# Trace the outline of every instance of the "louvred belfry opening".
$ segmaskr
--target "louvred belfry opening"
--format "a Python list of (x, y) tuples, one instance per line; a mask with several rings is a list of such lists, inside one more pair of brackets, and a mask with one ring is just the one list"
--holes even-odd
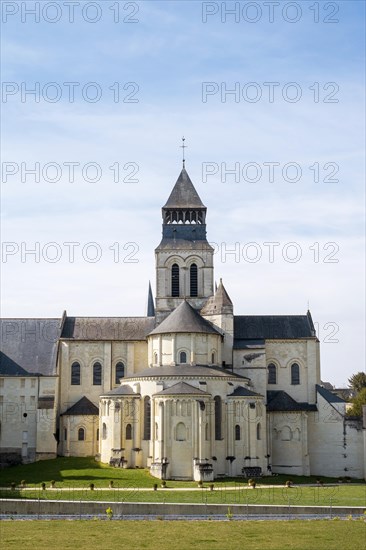
[(186, 170), (184, 165), (166, 203), (162, 208), (162, 239), (155, 251), (156, 255), (156, 317), (158, 324), (170, 312), (174, 310), (184, 299), (188, 299), (191, 305), (199, 311), (207, 300), (213, 293), (213, 256), (214, 250), (207, 240), (206, 231), (206, 207), (202, 202)]

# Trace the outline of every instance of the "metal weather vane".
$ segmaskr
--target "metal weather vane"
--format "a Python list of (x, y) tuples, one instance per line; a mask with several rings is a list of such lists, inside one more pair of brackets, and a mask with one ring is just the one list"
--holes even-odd
[(182, 149), (182, 153), (183, 159), (182, 157), (183, 164), (183, 168), (185, 168), (185, 148), (189, 147), (185, 145), (185, 138), (183, 135), (182, 140), (182, 145), (180, 146)]

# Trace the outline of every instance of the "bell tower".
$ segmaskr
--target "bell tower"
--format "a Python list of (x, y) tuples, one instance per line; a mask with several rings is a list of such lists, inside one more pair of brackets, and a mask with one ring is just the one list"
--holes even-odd
[(166, 203), (162, 209), (162, 241), (155, 250), (156, 264), (156, 313), (158, 324), (185, 299), (196, 309), (200, 310), (206, 301), (213, 293), (213, 249), (208, 242), (206, 236), (206, 209), (199, 196), (185, 168), (185, 162), (183, 158), (183, 168)]

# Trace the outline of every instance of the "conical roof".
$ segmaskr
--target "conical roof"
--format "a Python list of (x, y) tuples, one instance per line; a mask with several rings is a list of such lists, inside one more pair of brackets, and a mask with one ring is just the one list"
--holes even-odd
[(201, 209), (205, 208), (184, 166), (173, 189), (166, 203), (163, 207), (165, 209), (186, 208)]
[(196, 333), (217, 334), (221, 333), (213, 327), (211, 323), (204, 319), (188, 302), (184, 300), (164, 321), (149, 334), (152, 335), (156, 334), (179, 333)]
[(154, 317), (155, 315), (155, 309), (153, 296), (151, 286), (151, 284), (149, 280), (148, 296), (147, 313), (147, 317)]
[(218, 286), (214, 296), (210, 297), (201, 311), (201, 315), (208, 315), (224, 313), (233, 313), (233, 305), (231, 300), (222, 282), (221, 278)]

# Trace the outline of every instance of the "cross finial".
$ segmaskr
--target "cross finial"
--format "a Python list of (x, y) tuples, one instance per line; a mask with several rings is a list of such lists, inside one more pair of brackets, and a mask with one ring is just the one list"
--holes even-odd
[(185, 138), (183, 135), (182, 140), (182, 145), (180, 146), (182, 149), (182, 153), (183, 159), (182, 157), (183, 164), (183, 168), (185, 168), (185, 149), (187, 146), (185, 144)]

